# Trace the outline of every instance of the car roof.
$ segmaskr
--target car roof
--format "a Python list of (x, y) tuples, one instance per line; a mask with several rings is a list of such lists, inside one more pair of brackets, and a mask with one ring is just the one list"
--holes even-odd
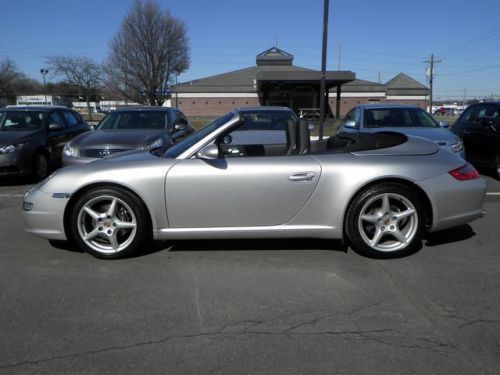
[(56, 109), (60, 109), (71, 110), (71, 108), (64, 106), (9, 106), (4, 108), (0, 108), (0, 110), (5, 111), (48, 111)]
[(493, 105), (500, 106), (500, 101), (486, 101), (482, 102), (476, 103), (469, 105), (472, 106), (473, 106), (485, 104), (489, 104)]
[(383, 103), (385, 104), (363, 104), (355, 106), (358, 108), (365, 109), (384, 109), (403, 108), (413, 108), (421, 109), (421, 108), (415, 105), (401, 104), (387, 104)]
[(265, 111), (263, 112), (272, 111), (282, 111), (293, 112), (290, 108), (286, 107), (274, 106), (259, 106), (255, 107), (239, 107), (235, 109), (236, 112), (243, 113), (248, 112)]
[(163, 111), (167, 112), (176, 109), (171, 107), (155, 106), (129, 106), (125, 107), (121, 107), (111, 112), (135, 112), (154, 111)]

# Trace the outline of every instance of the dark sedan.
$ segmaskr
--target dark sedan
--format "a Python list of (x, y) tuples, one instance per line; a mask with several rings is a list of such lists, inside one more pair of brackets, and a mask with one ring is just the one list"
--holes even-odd
[(497, 179), (500, 179), (500, 101), (495, 102), (488, 102), (475, 104), (468, 107), (452, 127), (452, 130), (463, 139), (466, 151), (466, 159), (477, 166), (487, 168), (493, 170)]
[(89, 130), (87, 123), (83, 120), (79, 114), (65, 107), (16, 107), (1, 108), (0, 113), (0, 176), (27, 175), (36, 180), (41, 180), (47, 176), (51, 166), (58, 166), (61, 161), (62, 150), (66, 142), (78, 135)]
[(161, 147), (166, 148), (195, 131), (182, 112), (174, 108), (166, 107), (127, 107), (112, 112), (103, 119), (94, 131), (83, 134), (70, 142), (65, 146), (63, 154), (63, 164), (67, 165), (87, 163), (107, 156), (133, 150), (146, 149)]

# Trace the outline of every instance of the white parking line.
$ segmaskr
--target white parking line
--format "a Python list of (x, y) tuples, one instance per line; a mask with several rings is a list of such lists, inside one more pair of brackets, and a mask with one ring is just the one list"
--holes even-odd
[(495, 196), (500, 196), (500, 192), (487, 192), (486, 195)]

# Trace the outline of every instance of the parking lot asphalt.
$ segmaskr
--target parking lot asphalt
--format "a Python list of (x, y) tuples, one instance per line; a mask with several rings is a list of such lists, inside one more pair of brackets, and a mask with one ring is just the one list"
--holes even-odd
[(393, 374), (496, 374), (500, 372), (500, 237), (498, 233), (500, 218), (500, 182), (487, 177), (490, 192), (485, 205), (487, 216), (471, 224), (429, 236), (419, 252), (407, 258), (388, 260), (375, 260), (364, 258), (335, 242), (314, 240), (182, 241), (162, 245), (139, 257), (116, 261), (99, 260), (74, 250), (53, 247), (45, 240), (24, 233), (20, 209), (23, 192), (30, 187), (12, 182), (0, 183), (0, 374)]

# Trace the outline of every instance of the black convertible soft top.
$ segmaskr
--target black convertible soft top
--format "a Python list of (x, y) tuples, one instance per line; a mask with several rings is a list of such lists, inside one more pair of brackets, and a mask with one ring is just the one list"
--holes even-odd
[(394, 147), (404, 143), (408, 140), (407, 136), (401, 133), (395, 132), (388, 132), (366, 133), (361, 132), (355, 133), (345, 133), (341, 132), (327, 139), (325, 145), (324, 141), (320, 144), (312, 145), (311, 150), (311, 154), (320, 153), (347, 153), (371, 150)]

